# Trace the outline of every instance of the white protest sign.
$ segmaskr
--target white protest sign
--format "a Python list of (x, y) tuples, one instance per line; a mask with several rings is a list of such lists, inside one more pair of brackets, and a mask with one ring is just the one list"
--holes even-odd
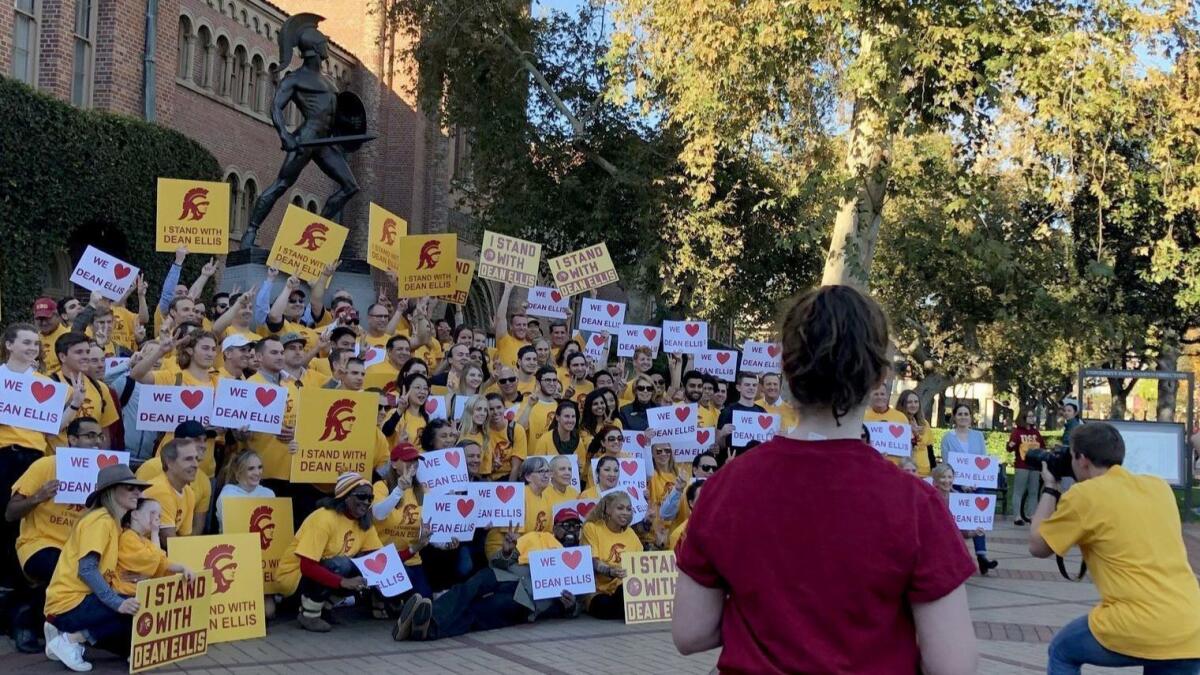
[(781, 417), (777, 415), (752, 411), (732, 411), (733, 428), (731, 444), (735, 447), (743, 447), (747, 444), (754, 441), (765, 442), (775, 436), (779, 432)]
[(687, 404), (677, 404), (670, 406), (662, 406), (651, 408), (646, 411), (649, 428), (655, 431), (655, 435), (674, 436), (694, 434), (698, 425), (698, 404), (694, 403)]
[(581, 483), (580, 470), (577, 462), (572, 462), (570, 463), (572, 475), (570, 486), (577, 491), (582, 491), (583, 487)]
[(131, 360), (127, 357), (107, 357), (104, 361), (106, 375), (113, 373), (119, 368), (126, 364)]
[(431, 494), (455, 490), (464, 490), (469, 482), (469, 478), (466, 466), (465, 454), (461, 448), (456, 447), (442, 450), (425, 452), (419, 458), (417, 469), (417, 481)]
[[(387, 355), (386, 347), (372, 346), (361, 352), (355, 355), (363, 361), (364, 369), (383, 363)], [(358, 349), (358, 344), (355, 348)]]
[(446, 396), (442, 395), (429, 395), (424, 404), (425, 411), (428, 416), (428, 420), (431, 421), (438, 419), (447, 419), (447, 409)]
[(459, 395), (454, 396), (453, 413), (453, 420), (461, 420), (466, 406), (472, 397), (468, 395), (459, 394)]
[(467, 497), (475, 500), (474, 510), (476, 527), (506, 527), (512, 524), (524, 524), (524, 507), (525, 489), (523, 484), (512, 482), (471, 482), (467, 488)]
[(93, 491), (99, 470), (108, 466), (118, 464), (128, 464), (129, 453), (124, 451), (116, 451), (60, 447), (55, 450), (55, 476), (58, 481), (58, 489), (53, 503), (64, 504), (84, 504), (87, 496)]
[(448, 494), (428, 496), (421, 516), (429, 523), (431, 533), (430, 542), (436, 544), (449, 544), (454, 538), (461, 542), (467, 542), (474, 537), (476, 519), (474, 513), (476, 506), (476, 499), (467, 496)]
[(587, 498), (581, 498), (576, 500), (568, 500), (555, 504), (552, 510), (552, 521), (557, 518), (558, 514), (562, 511), (568, 509), (572, 509), (579, 515), (581, 520), (586, 520), (587, 515), (595, 506), (598, 500)]
[(78, 262), (70, 278), (70, 282), (97, 293), (110, 300), (118, 300), (124, 297), (135, 282), (139, 273), (138, 268), (89, 245)]
[(231, 429), (240, 429), (245, 425), (251, 432), (273, 434), (280, 433), (287, 402), (287, 388), (276, 385), (221, 378), (217, 384), (211, 420), (213, 426)]
[[(647, 476), (652, 466), (651, 463), (639, 457), (620, 457), (619, 462), (619, 470), (617, 487), (628, 486), (636, 487), (644, 490), (648, 489)], [(597, 474), (597, 466), (602, 457), (596, 457), (591, 460), (592, 475), (599, 482)]]
[(782, 369), (781, 356), (782, 349), (780, 344), (775, 343), (747, 340), (744, 344), (741, 360), (741, 370), (746, 372), (759, 373), (780, 373)]
[(584, 352), (586, 356), (602, 366), (608, 363), (609, 346), (611, 341), (611, 335), (598, 333), (594, 333), (586, 340)]
[(384, 597), (394, 597), (412, 589), (412, 583), (394, 543), (390, 543), (377, 551), (351, 560), (361, 572), (363, 577), (369, 586), (378, 588)]
[(554, 319), (566, 319), (569, 304), (569, 298), (561, 294), (557, 289), (541, 286), (535, 286), (528, 292), (526, 314)]
[(996, 488), (998, 484), (999, 462), (994, 458), (984, 455), (973, 455), (965, 453), (947, 452), (945, 456), (945, 460), (955, 471), (954, 485), (978, 488)]
[(598, 300), (591, 298), (582, 298), (578, 329), (582, 331), (597, 332), (607, 332), (611, 335), (619, 334), (620, 330), (624, 323), (626, 308), (625, 303)]
[(210, 426), (214, 400), (214, 390), (209, 387), (175, 386), (162, 385), (141, 385), (138, 390), (139, 398), (136, 429), (143, 431), (160, 431), (173, 432), (176, 426), (184, 421), (195, 420), (206, 426)]
[(17, 373), (0, 366), (0, 424), (56, 435), (60, 434), (69, 386), (28, 373)]
[(590, 545), (566, 548), (557, 548), (529, 552), (529, 559), (533, 599), (538, 600), (561, 597), (564, 591), (580, 596), (592, 593), (596, 590), (591, 551)]
[(715, 427), (700, 427), (692, 434), (677, 436), (669, 439), (672, 448), (675, 461), (681, 465), (690, 465), (695, 457), (711, 449), (715, 443)]
[(649, 508), (647, 500), (648, 494), (646, 488), (641, 488), (631, 485), (620, 485), (609, 490), (602, 491), (598, 493), (598, 497), (602, 499), (609, 494), (617, 492), (624, 492), (630, 496), (633, 509), (633, 517), (630, 524), (635, 525), (644, 521), (648, 514)]
[(978, 494), (950, 493), (949, 498), (950, 512), (958, 529), (970, 531), (977, 529), (988, 531), (993, 530), (995, 505), (995, 496), (988, 494)]
[(911, 430), (910, 425), (884, 421), (873, 421), (863, 422), (870, 436), (871, 444), (879, 453), (890, 455), (908, 457), (912, 455)]
[(662, 349), (667, 353), (695, 354), (708, 349), (708, 332), (707, 321), (663, 321)]
[(704, 350), (696, 353), (694, 368), (700, 372), (711, 375), (721, 380), (732, 382), (736, 377), (738, 370), (738, 356), (736, 351), (730, 350)]
[(619, 335), (617, 357), (633, 357), (635, 348), (646, 347), (650, 349), (653, 357), (657, 357), (662, 339), (662, 332), (660, 328), (651, 326), (626, 324), (622, 326)]

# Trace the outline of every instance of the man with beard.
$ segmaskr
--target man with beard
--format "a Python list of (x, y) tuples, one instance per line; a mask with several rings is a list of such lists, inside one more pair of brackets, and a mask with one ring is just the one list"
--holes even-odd
[(698, 415), (698, 427), (715, 427), (719, 416), (719, 410), (705, 404), (705, 376), (697, 370), (688, 370), (682, 377), (682, 386), (686, 403), (697, 403)]
[(491, 566), (476, 573), (466, 581), (452, 587), (434, 601), (415, 595), (407, 600), (393, 630), (393, 640), (431, 640), (458, 636), (473, 631), (481, 631), (522, 624), (544, 618), (570, 618), (579, 615), (580, 604), (572, 593), (565, 591), (556, 599), (533, 600), (529, 561), (530, 553), (543, 550), (578, 546), (582, 524), (578, 511), (564, 507), (554, 518), (553, 534), (545, 532), (531, 532), (519, 536), (515, 527), (505, 531), (504, 547), (491, 559)]

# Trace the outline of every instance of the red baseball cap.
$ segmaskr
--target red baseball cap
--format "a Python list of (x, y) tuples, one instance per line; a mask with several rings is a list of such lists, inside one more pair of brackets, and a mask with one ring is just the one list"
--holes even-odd
[(575, 509), (569, 508), (564, 508), (557, 513), (554, 518), (554, 523), (557, 524), (570, 520), (582, 520), (579, 514)]
[(391, 461), (415, 461), (420, 457), (420, 453), (413, 444), (406, 442), (400, 442), (391, 450), (390, 457)]
[(36, 299), (33, 305), (33, 316), (36, 318), (44, 318), (57, 315), (57, 304), (51, 297), (41, 297)]

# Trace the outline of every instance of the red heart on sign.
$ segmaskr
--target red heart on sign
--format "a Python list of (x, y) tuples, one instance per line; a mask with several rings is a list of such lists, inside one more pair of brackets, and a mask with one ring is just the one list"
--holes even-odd
[(974, 461), (978, 469), (985, 469), (989, 466), (991, 461), (990, 457), (976, 457)]
[(636, 472), (638, 467), (636, 462), (632, 461), (622, 461), (621, 466), (622, 470), (627, 474), (633, 476)]
[(502, 503), (507, 503), (515, 494), (515, 486), (501, 485), (496, 488), (496, 494)]
[(767, 351), (769, 355), (773, 358), (778, 355), (781, 350), (781, 346), (773, 344), (767, 347)]
[(638, 491), (636, 487), (632, 486), (628, 486), (627, 491), (634, 499), (638, 499), (639, 497)]
[(593, 510), (596, 504), (594, 501), (579, 501), (576, 509), (582, 518), (586, 518), (589, 513)]
[(710, 431), (706, 430), (698, 430), (696, 433), (696, 438), (698, 443), (703, 444), (707, 443), (710, 436)]
[(431, 414), (437, 410), (438, 406), (437, 400), (432, 398), (428, 398), (424, 406), (426, 413)]
[(576, 550), (577, 551), (562, 552), (561, 557), (563, 563), (572, 569), (574, 569), (579, 565), (582, 560), (582, 551)]
[(363, 356), (363, 361), (368, 363), (374, 360), (379, 353), (377, 349), (373, 348), (365, 352)]
[(637, 434), (636, 440), (639, 446), (643, 448), (647, 446), (648, 442), (647, 437), (643, 434)]
[(759, 426), (763, 429), (769, 429), (772, 423), (771, 417), (766, 415), (760, 415), (758, 418), (758, 422)]
[(459, 453), (455, 451), (445, 453), (445, 460), (452, 466), (456, 468), (459, 466), (460, 458)]
[(698, 324), (692, 323), (690, 324), (686, 324), (684, 328), (685, 332), (690, 336), (695, 337), (698, 333), (700, 328)]
[(194, 409), (204, 400), (203, 392), (199, 390), (184, 390), (180, 392), (180, 399), (183, 404), (190, 409)]
[(472, 511), (475, 504), (473, 499), (459, 499), (457, 502), (457, 509), (461, 516), (465, 518)]
[(117, 263), (114, 267), (114, 278), (118, 280), (122, 279), (130, 274), (131, 270), (130, 267), (120, 263)]
[(690, 409), (686, 407), (676, 407), (674, 411), (677, 418), (680, 422), (684, 422), (688, 417), (690, 413)]
[(643, 335), (647, 341), (651, 341), (655, 340), (658, 332), (654, 329), (650, 329), (648, 328), (643, 330)]
[(101, 469), (114, 465), (118, 463), (118, 456), (111, 454), (101, 454), (97, 456), (97, 466)]
[(34, 382), (31, 386), (31, 394), (38, 403), (43, 403), (52, 397), (56, 392), (56, 387), (54, 384), (38, 382)]
[(603, 346), (606, 341), (604, 336), (600, 334), (594, 334), (592, 338), (593, 343), (598, 346)]
[(277, 390), (262, 387), (256, 388), (255, 396), (260, 405), (265, 407), (270, 405), (277, 397)]
[(978, 510), (983, 511), (987, 509), (990, 504), (990, 499), (987, 497), (975, 497), (975, 505)]
[(365, 567), (373, 573), (376, 574), (381, 574), (386, 567), (387, 561), (387, 557), (385, 553), (380, 553), (368, 559), (364, 563)]
[(890, 434), (895, 438), (899, 438), (904, 432), (902, 425), (891, 424), (888, 429)]
[(606, 309), (610, 317), (615, 317), (620, 311), (620, 306), (615, 304), (608, 304)]
[(562, 297), (560, 292), (556, 291), (551, 291), (550, 296), (555, 303), (560, 302)]
[(719, 363), (723, 365), (730, 359), (731, 353), (729, 352), (719, 352), (715, 354), (715, 358)]

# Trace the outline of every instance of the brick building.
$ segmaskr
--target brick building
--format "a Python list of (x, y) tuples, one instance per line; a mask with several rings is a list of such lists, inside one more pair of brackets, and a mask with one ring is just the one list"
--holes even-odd
[[(408, 219), (411, 231), (445, 231), (462, 215), (450, 213), (450, 178), (463, 143), (456, 133), (448, 137), (414, 106), (414, 72), (405, 37), (389, 25), (381, 9), (382, 0), (124, 0), (2, 0), (9, 6), (0, 11), (0, 74), (22, 80), (51, 95), (77, 105), (143, 118), (179, 131), (201, 143), (216, 156), (232, 189), (232, 245), (239, 248), (253, 201), (274, 178), (284, 155), (269, 117), (275, 82), (271, 72), (279, 60), (276, 34), (290, 12), (314, 12), (327, 18), (319, 27), (333, 42), (325, 66), (330, 76), (363, 99), (370, 129), (381, 136), (352, 155), (351, 164), (362, 190), (345, 211), (342, 222), (353, 230), (346, 257), (361, 257), (365, 247), (367, 203), (372, 200)], [(268, 247), (288, 202), (317, 212), (336, 187), (310, 164), (294, 187), (279, 202), (259, 233), (258, 245)], [(292, 122), (300, 117), (290, 109)]]

